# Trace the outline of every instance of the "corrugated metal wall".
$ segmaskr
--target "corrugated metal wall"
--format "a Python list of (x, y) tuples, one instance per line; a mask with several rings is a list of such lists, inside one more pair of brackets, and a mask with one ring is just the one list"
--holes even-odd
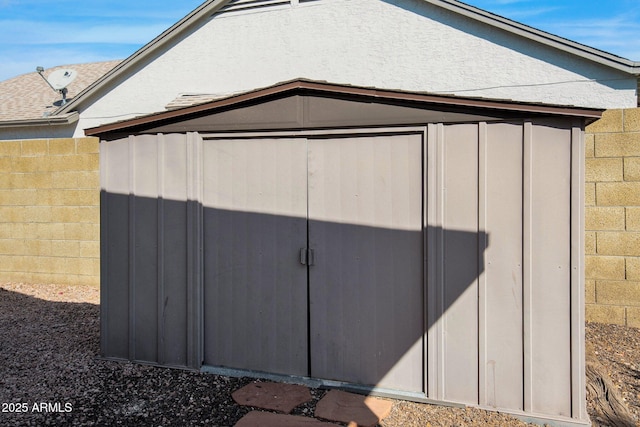
[(101, 198), (102, 280), (101, 295), (102, 325), (101, 343), (103, 356), (172, 366), (197, 368), (201, 365), (199, 329), (201, 301), (199, 241), (200, 213), (194, 188), (195, 183), (199, 181), (195, 150), (199, 149), (199, 138), (194, 134), (189, 135), (141, 136), (101, 144)]
[[(223, 138), (203, 141), (197, 134), (144, 136), (102, 143), (103, 299), (102, 349), (104, 356), (195, 368), (204, 363), (298, 375), (316, 374), (337, 380), (371, 382), (412, 391), (424, 390), (424, 397), (550, 418), (586, 420), (584, 397), (583, 266), (583, 152), (581, 123), (561, 119), (550, 121), (430, 124), (406, 146), (398, 135), (385, 135), (381, 129), (363, 139), (384, 142), (360, 152), (356, 147), (361, 134), (327, 139), (295, 137), (273, 139), (266, 135), (235, 141)], [(360, 207), (367, 212), (344, 221), (365, 231), (371, 210), (390, 204), (384, 197), (407, 197), (408, 208), (380, 215), (407, 215), (411, 204), (421, 199), (418, 255), (389, 280), (400, 280), (398, 295), (379, 289), (383, 299), (405, 299), (408, 307), (419, 297), (418, 313), (377, 329), (375, 319), (385, 319), (381, 309), (366, 304), (363, 288), (353, 288), (354, 310), (369, 313), (370, 328), (351, 328), (350, 320), (339, 321), (343, 289), (317, 265), (310, 267), (311, 302), (315, 286), (335, 295), (335, 305), (330, 304), (331, 294), (323, 297), (321, 318), (330, 320), (326, 330), (355, 332), (348, 350), (343, 342), (331, 350), (327, 338), (308, 337), (307, 268), (298, 262), (298, 251), (307, 244), (306, 226), (312, 237), (315, 208), (323, 224), (339, 224), (332, 206), (341, 203), (339, 189), (349, 192), (358, 179), (397, 178), (417, 167), (420, 172), (390, 186), (391, 194), (381, 193)], [(353, 357), (370, 351), (370, 340), (393, 347), (402, 328), (417, 329), (415, 341), (381, 373), (358, 373)], [(424, 360), (417, 382), (385, 383), (382, 378), (406, 360)], [(337, 257), (328, 261), (338, 276), (356, 275), (357, 262), (342, 262)], [(405, 286), (414, 263), (423, 281), (416, 294)], [(319, 365), (308, 364), (307, 346), (318, 347)], [(341, 161), (345, 162), (353, 176), (341, 176)], [(366, 232), (352, 239), (371, 239), (375, 232)], [(336, 181), (323, 192), (321, 183)], [(329, 162), (321, 161), (326, 151), (331, 154)], [(403, 301), (389, 305), (399, 311)], [(310, 324), (316, 315), (312, 302)], [(392, 232), (405, 227), (390, 225)]]
[(576, 381), (581, 381), (581, 364), (575, 351), (582, 340), (580, 304), (582, 281), (581, 235), (582, 207), (575, 201), (580, 198), (582, 166), (581, 160), (582, 140), (580, 132), (560, 123), (521, 124), (503, 123), (457, 125), (433, 125), (429, 127), (428, 186), (428, 312), (429, 319), (428, 358), (429, 397), (439, 399), (551, 415), (580, 417), (584, 416), (583, 385), (576, 389)]

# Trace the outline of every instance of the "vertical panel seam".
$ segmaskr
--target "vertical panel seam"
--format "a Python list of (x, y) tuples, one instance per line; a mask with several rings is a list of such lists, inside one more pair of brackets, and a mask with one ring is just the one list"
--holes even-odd
[(187, 156), (187, 175), (186, 179), (187, 193), (187, 237), (187, 285), (186, 294), (187, 308), (186, 313), (187, 335), (186, 360), (188, 366), (195, 367), (197, 363), (194, 356), (196, 344), (195, 333), (196, 322), (194, 318), (196, 311), (195, 291), (197, 286), (198, 267), (197, 260), (197, 210), (195, 204), (196, 193), (195, 188), (197, 180), (196, 175), (197, 170), (196, 161), (196, 138), (193, 132), (186, 133)]
[(444, 399), (446, 391), (445, 388), (445, 342), (446, 318), (444, 315), (444, 300), (445, 296), (444, 289), (446, 277), (444, 277), (445, 271), (444, 261), (445, 247), (444, 230), (445, 224), (444, 219), (446, 215), (445, 209), (446, 199), (444, 184), (446, 171), (445, 170), (446, 157), (445, 148), (445, 131), (443, 123), (437, 124), (437, 159), (438, 165), (436, 170), (437, 176), (437, 192), (436, 213), (437, 233), (436, 242), (437, 246), (436, 250), (437, 256), (436, 304), (438, 352), (438, 357), (437, 361), (438, 365), (438, 399)]
[(438, 347), (436, 328), (432, 321), (436, 316), (436, 311), (437, 267), (436, 232), (437, 226), (436, 210), (437, 202), (437, 166), (436, 162), (437, 130), (435, 125), (429, 124), (427, 128), (427, 178), (427, 229), (426, 274), (427, 293), (426, 298), (427, 308), (426, 312), (427, 358), (426, 362), (427, 398), (438, 398), (438, 390), (437, 381), (438, 377), (437, 366), (438, 359), (437, 355)]
[(135, 158), (135, 136), (128, 136), (128, 146), (129, 166), (128, 171), (129, 177), (129, 192), (128, 196), (129, 202), (129, 223), (130, 227), (129, 232), (129, 275), (128, 280), (129, 290), (129, 305), (128, 309), (129, 315), (129, 360), (136, 360), (135, 349), (135, 278), (136, 274), (135, 267), (136, 251), (135, 253), (136, 235), (135, 206), (136, 206), (135, 199), (136, 186), (135, 179), (135, 169), (136, 165)]
[(532, 383), (532, 317), (532, 272), (533, 268), (532, 247), (532, 204), (533, 182), (533, 149), (532, 145), (533, 133), (533, 124), (525, 121), (523, 136), (523, 230), (522, 234), (523, 246), (523, 316), (523, 358), (524, 376), (523, 383), (524, 387), (523, 394), (524, 400), (523, 405), (525, 412), (531, 412), (533, 408)]
[(487, 405), (487, 393), (486, 389), (487, 383), (486, 368), (487, 356), (486, 311), (487, 313), (486, 281), (484, 252), (486, 247), (487, 209), (487, 122), (480, 122), (478, 126), (478, 244), (478, 257), (477, 261), (478, 289), (478, 361), (479, 368), (478, 373), (478, 399), (480, 405)]
[(422, 222), (423, 244), (423, 255), (422, 266), (423, 274), (422, 278), (423, 300), (423, 317), (422, 321), (423, 325), (422, 336), (423, 343), (422, 348), (423, 353), (422, 368), (422, 392), (428, 397), (428, 383), (429, 379), (428, 366), (428, 286), (428, 276), (429, 272), (428, 268), (429, 239), (428, 230), (428, 210), (429, 206), (428, 199), (429, 194), (428, 189), (429, 182), (428, 177), (428, 163), (429, 159), (428, 150), (429, 137), (428, 132), (428, 127), (425, 127), (422, 134)]
[[(311, 277), (309, 265), (306, 265), (307, 307), (307, 371), (308, 376), (312, 376), (312, 359), (311, 336), (312, 331), (311, 306)], [(309, 185), (310, 181), (309, 176), (309, 138), (301, 138), (306, 147), (306, 184), (306, 244), (307, 252), (310, 248), (310, 195), (309, 197), (310, 190)], [(304, 97), (304, 106), (305, 112), (307, 107), (307, 98)], [(307, 114), (302, 114), (302, 119), (303, 121)]]
[(445, 131), (443, 123), (439, 123), (435, 125), (436, 142), (434, 148), (435, 154), (434, 159), (435, 167), (433, 172), (435, 180), (434, 199), (435, 205), (433, 209), (434, 221), (433, 251), (435, 272), (433, 276), (432, 293), (433, 297), (431, 318), (435, 336), (435, 348), (433, 352), (436, 358), (434, 365), (436, 369), (435, 390), (435, 398), (441, 400), (445, 399), (445, 339), (445, 327), (446, 320), (444, 314), (444, 284), (445, 280), (444, 257), (445, 242), (444, 237), (445, 200), (446, 198), (444, 185), (445, 167)]
[(571, 290), (570, 305), (571, 315), (570, 319), (571, 327), (571, 366), (572, 404), (571, 412), (573, 417), (581, 420), (586, 418), (585, 409), (585, 362), (584, 311), (584, 275), (583, 271), (584, 263), (584, 149), (583, 131), (575, 122), (572, 129), (571, 152), (571, 224)]
[(193, 351), (197, 357), (196, 363), (200, 368), (204, 362), (204, 260), (204, 246), (203, 242), (204, 236), (204, 168), (203, 139), (200, 134), (197, 134), (196, 146), (197, 150), (196, 159), (196, 169), (197, 167), (196, 178), (198, 179), (197, 192), (198, 227), (197, 240), (197, 259), (198, 263), (197, 268), (198, 273), (197, 294), (197, 313), (196, 317), (197, 323), (197, 348)]
[(164, 171), (165, 143), (163, 134), (157, 134), (157, 141), (158, 150), (157, 161), (157, 186), (158, 196), (157, 219), (157, 275), (158, 279), (157, 308), (157, 358), (159, 364), (164, 364), (165, 357), (164, 352), (164, 341), (165, 337), (164, 324), (164, 249), (164, 180), (165, 176)]

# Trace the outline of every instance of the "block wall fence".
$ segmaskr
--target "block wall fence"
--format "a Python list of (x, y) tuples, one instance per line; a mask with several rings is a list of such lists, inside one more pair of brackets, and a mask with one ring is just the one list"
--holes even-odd
[[(99, 144), (97, 138), (75, 138), (14, 141), (0, 141), (0, 281), (42, 283), (60, 283), (98, 285), (100, 281)], [(585, 231), (586, 273), (586, 320), (640, 327), (640, 108), (606, 111), (601, 119), (586, 128), (586, 212)]]
[(640, 327), (640, 108), (606, 111), (601, 119), (586, 128), (586, 179), (585, 196), (586, 201), (585, 236), (586, 320)]
[(99, 144), (97, 138), (78, 138), (74, 139), (52, 139), (13, 141), (0, 141), (0, 281), (99, 285), (100, 272), (99, 223)]

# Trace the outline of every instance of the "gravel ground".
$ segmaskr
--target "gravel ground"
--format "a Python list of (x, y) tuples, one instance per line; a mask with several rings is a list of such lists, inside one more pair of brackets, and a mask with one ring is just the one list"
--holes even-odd
[[(587, 352), (587, 360), (598, 365), (603, 377), (609, 380), (612, 386), (610, 393), (615, 393), (620, 399), (628, 411), (629, 417), (635, 419), (635, 426), (640, 426), (640, 329), (616, 325), (607, 325), (595, 323), (588, 323), (586, 330)], [(603, 426), (611, 424), (603, 420), (602, 414), (592, 400), (594, 396), (588, 395), (587, 401), (590, 417), (594, 425)]]
[[(0, 426), (88, 425), (141, 426), (231, 426), (252, 408), (236, 406), (230, 394), (252, 380), (124, 363), (96, 360), (99, 349), (99, 290), (94, 287), (0, 283)], [(640, 419), (640, 330), (600, 324), (587, 324), (587, 340), (594, 343), (596, 356), (635, 418)], [(524, 426), (528, 425), (507, 415), (470, 408), (462, 409), (395, 401), (391, 415), (380, 423), (380, 427), (445, 426)], [(293, 414), (311, 416), (315, 405), (326, 391), (311, 390), (313, 401), (295, 409)], [(599, 420), (597, 411), (588, 399), (591, 420)], [(608, 425), (601, 421), (596, 425)]]

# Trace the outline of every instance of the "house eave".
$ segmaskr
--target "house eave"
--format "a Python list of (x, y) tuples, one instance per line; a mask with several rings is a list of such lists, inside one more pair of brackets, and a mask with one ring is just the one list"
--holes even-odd
[(446, 0), (423, 0), (448, 10), (506, 31), (583, 58), (636, 76), (640, 76), (640, 62), (634, 61), (560, 37), (546, 32), (463, 3), (458, 1)]
[(4, 121), (0, 121), (0, 128), (2, 129), (35, 127), (58, 126), (62, 126), (72, 124), (79, 120), (79, 115), (76, 111), (61, 115), (54, 115), (36, 119), (10, 120)]

